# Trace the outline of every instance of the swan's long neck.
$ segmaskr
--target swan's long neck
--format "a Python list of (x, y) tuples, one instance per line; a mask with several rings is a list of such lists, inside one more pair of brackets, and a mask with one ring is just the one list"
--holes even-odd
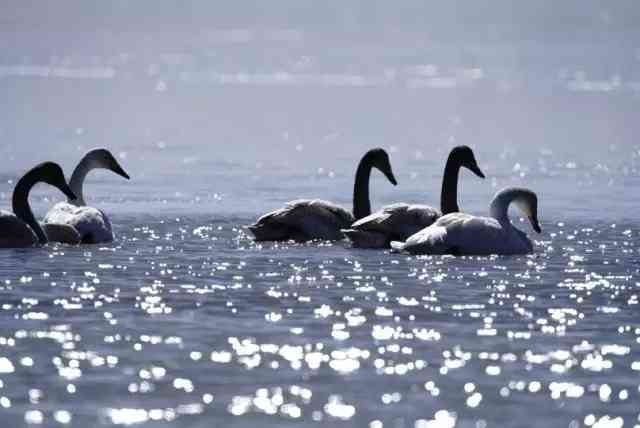
[(371, 210), (369, 194), (369, 184), (372, 167), (372, 165), (368, 158), (365, 156), (360, 162), (357, 169), (354, 187), (353, 200), (353, 214), (356, 220), (363, 218), (371, 214)]
[(40, 243), (45, 244), (48, 240), (44, 232), (39, 224), (36, 220), (31, 209), (28, 199), (29, 193), (35, 184), (41, 180), (38, 173), (34, 171), (30, 171), (19, 180), (15, 187), (12, 198), (12, 207), (15, 215), (29, 225), (36, 234)]
[(502, 223), (510, 223), (508, 215), (508, 210), (510, 205), (516, 197), (517, 195), (515, 192), (508, 190), (502, 191), (495, 195), (490, 205), (490, 215), (497, 220)]
[(448, 159), (445, 167), (441, 192), (441, 211), (443, 215), (459, 211), (457, 199), (458, 181), (459, 172), (461, 164), (458, 158), (452, 154), (451, 154)]
[(82, 206), (86, 205), (83, 193), (83, 184), (88, 173), (93, 169), (97, 167), (91, 156), (86, 155), (79, 163), (74, 170), (68, 185), (76, 196), (75, 200), (68, 199), (68, 202), (77, 206)]

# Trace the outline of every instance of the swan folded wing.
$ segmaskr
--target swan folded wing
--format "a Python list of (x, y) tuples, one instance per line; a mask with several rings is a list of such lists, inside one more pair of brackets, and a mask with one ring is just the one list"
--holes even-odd
[(82, 238), (79, 232), (73, 227), (69, 225), (65, 224), (51, 223), (42, 224), (42, 228), (46, 235), (49, 242), (56, 242), (69, 244), (74, 245), (81, 244)]
[(377, 212), (355, 222), (351, 227), (352, 229), (382, 233), (395, 240), (404, 240), (413, 234), (426, 227), (434, 223), (440, 215), (439, 211), (429, 206), (416, 204), (396, 203), (385, 207)]
[[(463, 255), (511, 254), (514, 250), (513, 241), (508, 232), (497, 220), (489, 217), (479, 217), (462, 214), (452, 214), (441, 219), (434, 226), (444, 228), (446, 234), (441, 236), (440, 246), (447, 252)], [(434, 234), (431, 238), (434, 243), (437, 236)]]
[(445, 254), (458, 251), (456, 245), (458, 240), (456, 238), (457, 234), (456, 230), (472, 218), (470, 215), (459, 213), (453, 213), (439, 218), (436, 222), (412, 235), (403, 243), (393, 243), (392, 247), (398, 251), (406, 251), (415, 254)]
[(330, 202), (321, 200), (313, 200), (306, 204), (301, 204), (297, 206), (295, 216), (295, 224), (304, 235), (310, 239), (315, 239), (338, 240), (344, 237), (341, 229), (349, 226), (354, 219), (349, 212), (338, 206)]
[(349, 225), (353, 219), (350, 213), (338, 206), (327, 201), (319, 200), (296, 200), (287, 203), (284, 208), (273, 211), (262, 216), (250, 228), (257, 240), (278, 240), (293, 239), (297, 240), (322, 239), (334, 240), (343, 238), (340, 229)]
[(415, 233), (433, 224), (441, 215), (439, 211), (431, 206), (425, 205), (412, 204), (408, 206), (405, 212), (397, 216), (398, 217), (395, 221), (394, 230), (401, 239), (405, 239)]
[(316, 200), (311, 201), (311, 206), (318, 207), (322, 209), (327, 211), (334, 216), (336, 221), (343, 227), (347, 227), (353, 223), (355, 219), (352, 214), (347, 210), (340, 206), (329, 201), (316, 199)]
[(33, 231), (27, 224), (10, 211), (0, 210), (0, 248), (9, 248), (28, 247), (36, 245), (38, 241), (37, 235)]
[(72, 219), (76, 212), (79, 207), (73, 205), (65, 202), (60, 202), (55, 205), (48, 211), (43, 220), (43, 223), (48, 224), (66, 224)]
[(84, 206), (79, 208), (78, 212), (68, 224), (74, 227), (80, 234), (84, 243), (96, 243), (111, 242), (114, 238), (111, 224), (108, 218), (102, 211), (92, 207)]
[(45, 215), (44, 224), (62, 224), (72, 226), (80, 235), (83, 243), (94, 243), (109, 242), (113, 240), (113, 234), (110, 222), (103, 212), (95, 208), (87, 206), (76, 206), (66, 203), (58, 203)]

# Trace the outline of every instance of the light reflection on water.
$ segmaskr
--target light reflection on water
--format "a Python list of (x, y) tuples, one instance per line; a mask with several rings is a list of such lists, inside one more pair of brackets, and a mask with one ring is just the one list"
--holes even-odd
[(516, 420), (533, 405), (537, 410), (531, 424), (614, 426), (633, 424), (637, 415), (640, 328), (638, 316), (636, 224), (547, 224), (536, 255), (519, 257), (416, 257), (350, 249), (343, 244), (253, 244), (239, 225), (251, 219), (212, 222), (201, 216), (169, 220), (146, 216), (119, 216), (120, 241), (113, 245), (76, 248), (49, 246), (43, 249), (3, 251), (0, 258), (3, 267), (0, 405), (7, 420), (50, 425), (135, 424), (168, 421), (185, 427), (219, 421), (227, 426), (252, 424), (258, 416), (266, 426), (319, 422), (362, 426), (449, 426), (517, 425)]

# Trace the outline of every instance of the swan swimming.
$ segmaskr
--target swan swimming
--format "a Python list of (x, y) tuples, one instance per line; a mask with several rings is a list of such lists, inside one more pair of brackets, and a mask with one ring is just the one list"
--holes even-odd
[(51, 162), (44, 162), (31, 169), (20, 178), (15, 186), (12, 198), (12, 205), (13, 213), (5, 210), (0, 210), (0, 248), (17, 248), (30, 247), (40, 244), (44, 244), (48, 241), (47, 236), (40, 225), (35, 219), (28, 200), (29, 193), (35, 184), (42, 182), (49, 184), (59, 189), (69, 198), (75, 198), (75, 195), (66, 182), (62, 169), (58, 164)]
[(367, 151), (361, 160), (357, 168), (353, 196), (353, 214), (341, 207), (328, 201), (316, 199), (311, 200), (307, 199), (295, 200), (287, 203), (284, 208), (267, 213), (258, 219), (249, 229), (253, 234), (256, 241), (280, 241), (287, 240), (306, 241), (314, 239), (331, 240), (339, 240), (345, 238), (341, 230), (349, 227), (355, 220), (365, 217), (371, 213), (369, 194), (369, 183), (372, 167), (380, 170), (392, 184), (397, 185), (396, 179), (393, 174), (388, 155), (384, 149), (378, 148)]
[(442, 215), (459, 211), (457, 196), (458, 179), (460, 168), (465, 167), (481, 178), (486, 178), (478, 166), (472, 149), (467, 146), (453, 147), (448, 157), (444, 171), (441, 192), (441, 212), (429, 205), (398, 203), (390, 205), (353, 223), (350, 228), (342, 231), (356, 248), (388, 248), (392, 240), (403, 241), (415, 233), (432, 224)]
[(56, 225), (67, 225), (76, 229), (80, 236), (82, 243), (96, 243), (111, 242), (114, 238), (110, 221), (104, 212), (95, 208), (86, 205), (83, 192), (83, 185), (86, 177), (91, 170), (100, 168), (110, 170), (126, 179), (130, 178), (108, 149), (93, 149), (85, 154), (74, 170), (69, 182), (69, 186), (77, 198), (69, 198), (67, 202), (60, 202), (50, 209), (44, 219), (45, 228), (50, 240), (58, 242), (73, 243), (68, 240), (68, 234), (60, 232), (60, 228), (56, 229)]
[(404, 243), (395, 241), (390, 244), (395, 251), (406, 251), (413, 254), (489, 255), (491, 254), (506, 255), (527, 254), (533, 252), (533, 243), (524, 232), (516, 228), (508, 218), (508, 209), (512, 202), (528, 217), (534, 231), (541, 234), (541, 230), (538, 220), (538, 202), (537, 195), (529, 189), (511, 187), (499, 191), (494, 197), (490, 205), (490, 217), (480, 217), (462, 213), (454, 213), (443, 216), (430, 226), (409, 237)]

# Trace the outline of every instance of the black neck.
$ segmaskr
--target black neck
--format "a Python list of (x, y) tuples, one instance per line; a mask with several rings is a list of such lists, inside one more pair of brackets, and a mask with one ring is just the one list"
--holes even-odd
[(458, 177), (461, 164), (455, 155), (450, 155), (445, 166), (441, 192), (441, 211), (443, 215), (459, 211), (457, 199)]
[(47, 242), (47, 238), (39, 224), (36, 220), (30, 207), (28, 200), (29, 192), (36, 183), (40, 181), (39, 174), (35, 171), (30, 171), (21, 178), (16, 185), (13, 194), (12, 201), (12, 205), (15, 215), (29, 225), (36, 234), (40, 243), (43, 244)]
[(372, 166), (370, 161), (366, 155), (360, 162), (357, 169), (354, 187), (353, 198), (353, 214), (356, 220), (363, 218), (371, 214), (371, 209), (369, 195), (369, 184)]

